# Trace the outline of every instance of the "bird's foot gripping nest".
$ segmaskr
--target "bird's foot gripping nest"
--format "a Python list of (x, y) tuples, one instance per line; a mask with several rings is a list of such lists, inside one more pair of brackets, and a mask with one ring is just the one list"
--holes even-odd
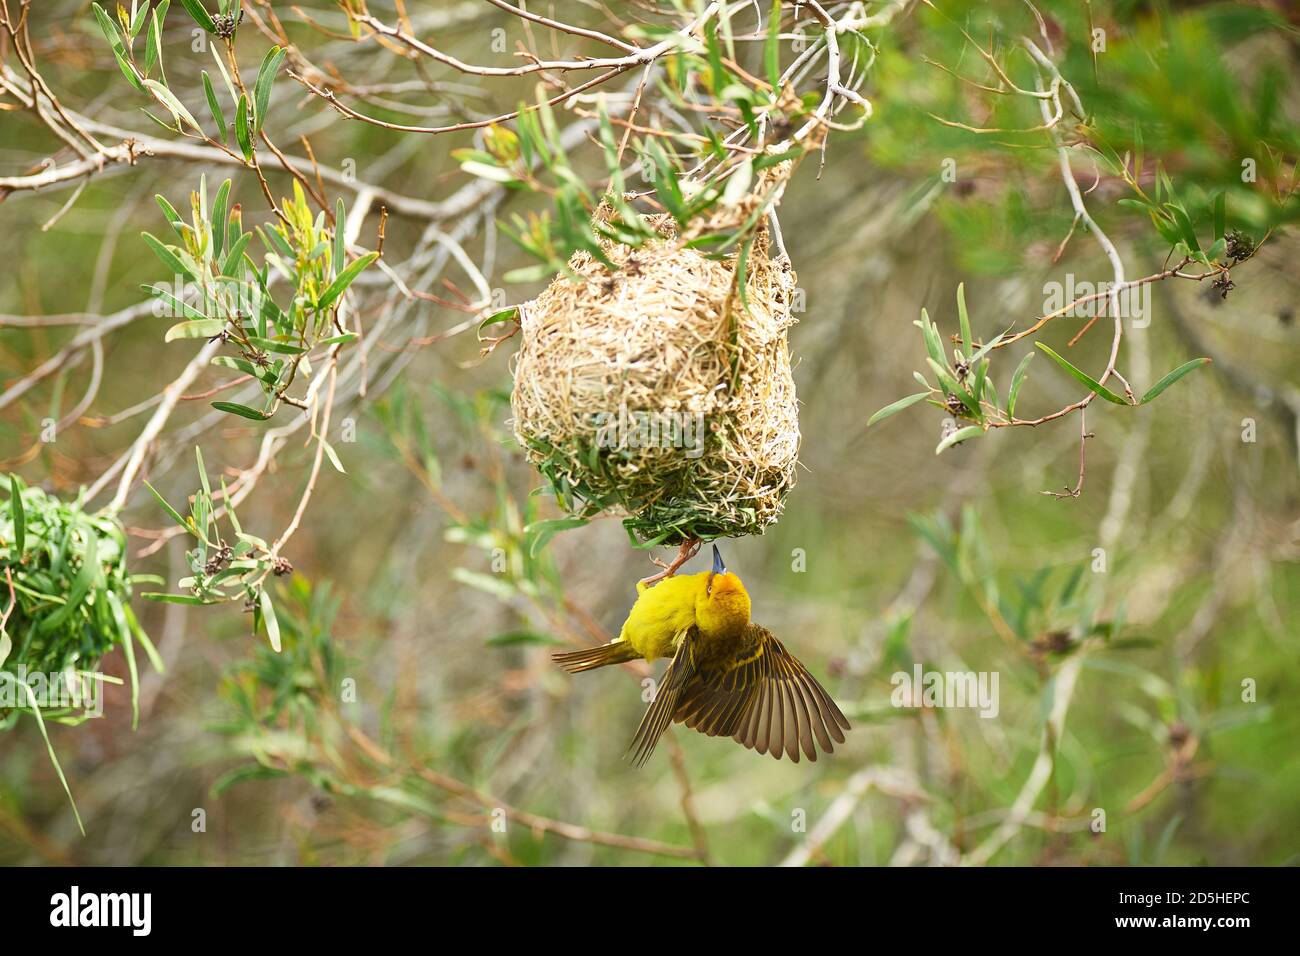
[(670, 562), (666, 563), (651, 555), (651, 561), (662, 569), (658, 572), (638, 581), (638, 589), (651, 586), (659, 581), (671, 576), (683, 565), (697, 554), (702, 544), (699, 539), (686, 539), (681, 543), (677, 556)]

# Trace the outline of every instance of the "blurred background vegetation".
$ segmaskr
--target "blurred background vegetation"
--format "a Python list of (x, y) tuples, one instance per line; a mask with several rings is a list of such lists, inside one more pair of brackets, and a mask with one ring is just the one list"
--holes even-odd
[[(876, 60), (862, 90), (875, 114), (804, 162), (780, 205), (781, 229), (807, 303), (791, 336), (803, 431), (800, 479), (777, 526), (725, 546), (754, 598), (754, 618), (794, 645), (855, 723), (846, 745), (816, 764), (779, 762), (679, 729), (642, 772), (619, 759), (643, 708), (637, 672), (570, 679), (548, 660), (555, 645), (595, 643), (617, 629), (649, 564), (612, 517), (561, 534), (536, 551), (530, 523), (560, 514), (514, 443), (509, 427), (510, 340), (485, 357), (471, 316), (431, 300), (400, 300), (375, 269), (358, 281), (362, 325), (399, 310), (369, 351), (369, 393), (336, 410), (331, 440), (347, 474), (325, 467), (289, 551), (295, 571), (273, 585), (283, 649), (276, 654), (235, 604), (211, 608), (132, 602), (167, 671), (141, 671), (137, 731), (125, 686), (109, 686), (103, 718), (50, 730), (86, 828), (84, 839), (31, 720), (0, 734), (0, 862), (109, 864), (776, 864), (1282, 864), (1295, 862), (1300, 821), (1298, 388), (1295, 198), (1300, 43), (1288, 4), (1063, 3), (1039, 3), (909, 5), (872, 38)], [(1133, 277), (1160, 271), (1170, 248), (1104, 156), (1145, 153), (1147, 189), (1161, 166), (1204, 236), (1222, 191), (1230, 226), (1266, 243), (1237, 269), (1228, 295), (1199, 282), (1154, 282), (1150, 326), (1125, 335), (1121, 366), (1138, 393), (1189, 358), (1214, 360), (1144, 409), (1091, 405), (1084, 493), (1062, 501), (1040, 492), (1074, 484), (1080, 444), (1076, 420), (993, 432), (934, 456), (944, 414), (922, 403), (867, 429), (871, 413), (913, 390), (926, 353), (913, 323), (924, 306), (945, 336), (957, 333), (956, 285), (961, 282), (978, 340), (1042, 315), (1047, 282), (1109, 279), (1107, 262), (1090, 237), (1076, 233), (1053, 262), (1074, 218), (1046, 132), (982, 135), (935, 120), (1018, 131), (1041, 123), (1035, 103), (988, 93), (957, 77), (997, 85), (963, 30), (1024, 72), (1029, 62), (1007, 51), (1022, 34), (1045, 38), (1089, 113), (1063, 134), (1094, 149), (1074, 166), (1092, 214), (1117, 244)], [(14, 319), (131, 308), (161, 272), (139, 232), (161, 230), (155, 192), (183, 210), (202, 172), (211, 185), (232, 174), (247, 226), (266, 213), (254, 175), (209, 163), (147, 156), (99, 172), (47, 231), (77, 185), (6, 195), (0, 209), (0, 393), (59, 351), (78, 330)], [(105, 337), (102, 365), (84, 353), (0, 412), (0, 468), (68, 498), (96, 480), (137, 436), (143, 417), (114, 419), (172, 382), (197, 345), (161, 342), (168, 321), (145, 316)], [(304, 3), (319, 30), (284, 5), (244, 2), (265, 23), (270, 5), (311, 62), (374, 90), (352, 101), (392, 121), (436, 125), (495, 114), (533, 97), (529, 79), (465, 77), (351, 39), (337, 5)], [(439, 203), (471, 184), (453, 151), (482, 144), (481, 130), (427, 137), (350, 121), (283, 76), (267, 123), (295, 156), (305, 135), (318, 162), (401, 196)], [(65, 105), (104, 124), (157, 137), (82, 0), (7, 1), (11, 17), (25, 8), (43, 75)], [(530, 262), (490, 222), (544, 204), (524, 190), (486, 198), (434, 220), (388, 201), (385, 260), (431, 257), (430, 230), (451, 231), (511, 304), (542, 288), (501, 279)], [(214, 481), (249, 467), (266, 427), (184, 402), (145, 476), (174, 504), (197, 489), (192, 446), (199, 443)], [(514, 65), (511, 51), (543, 30), (485, 2), (410, 8), (419, 33), (468, 62)], [(1000, 712), (891, 707), (891, 674), (914, 667), (999, 672)], [(240, 510), (240, 523), (270, 537), (290, 519), (308, 478), (314, 451), (295, 436)], [(173, 582), (189, 573), (180, 536), (151, 549), (168, 520), (148, 493), (135, 491), (125, 512), (134, 570)], [(29, 173), (60, 144), (12, 100), (0, 100), (0, 175)], [(187, 15), (174, 3), (164, 33), (169, 83), (198, 116), (203, 100)], [(1021, 413), (1045, 414), (1087, 393), (1040, 355), (1021, 394)], [(671, 6), (582, 4), (572, 21), (622, 36), (618, 23), (680, 23)], [(1061, 318), (1040, 338), (1082, 368), (1101, 368), (1110, 337), (1099, 327), (1068, 350), (1083, 321)], [(246, 22), (236, 45), (250, 78), (271, 42)], [(990, 368), (1002, 395), (1028, 340)], [(93, 401), (42, 443), (41, 420), (62, 420), (91, 388)], [(373, 206), (359, 233), (372, 249), (380, 215)], [(601, 170), (600, 150), (579, 139), (574, 152)], [(593, 52), (583, 39), (561, 34), (561, 49)], [(289, 177), (267, 165), (275, 191), (288, 195)], [(371, 13), (393, 22), (393, 4), (373, 2)], [(125, 676), (120, 652), (103, 669)], [(456, 299), (435, 279), (424, 291)]]

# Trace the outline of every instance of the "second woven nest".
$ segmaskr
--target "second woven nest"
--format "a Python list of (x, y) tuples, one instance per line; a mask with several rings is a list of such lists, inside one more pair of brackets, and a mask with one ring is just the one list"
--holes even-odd
[(529, 459), (549, 479), (562, 503), (575, 514), (611, 509), (626, 514), (625, 526), (644, 542), (664, 543), (759, 533), (775, 520), (794, 481), (800, 438), (787, 335), (797, 278), (786, 260), (769, 260), (766, 233), (761, 228), (748, 254), (745, 304), (737, 291), (735, 258), (711, 259), (686, 244), (668, 219), (654, 221), (661, 237), (635, 250), (616, 242), (602, 243), (602, 250), (618, 269), (612, 271), (586, 251), (575, 254), (568, 264), (574, 277), (562, 275), (523, 309), (512, 399), (515, 432)]

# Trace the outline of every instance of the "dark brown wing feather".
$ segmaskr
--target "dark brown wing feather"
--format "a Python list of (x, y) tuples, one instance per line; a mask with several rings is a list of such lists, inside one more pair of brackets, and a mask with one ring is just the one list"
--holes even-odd
[(843, 743), (850, 724), (828, 694), (800, 662), (766, 629), (751, 623), (735, 659), (700, 666), (682, 691), (672, 719), (711, 736), (730, 736), (744, 746), (780, 759), (783, 754), (798, 763), (801, 751), (810, 760), (816, 760), (819, 746), (824, 753), (833, 753), (833, 742)]
[(627, 753), (634, 765), (640, 767), (647, 761), (678, 708), (683, 691), (692, 683), (696, 673), (693, 648), (696, 632), (693, 626), (682, 639), (676, 654), (666, 670), (656, 690), (655, 698), (645, 713)]

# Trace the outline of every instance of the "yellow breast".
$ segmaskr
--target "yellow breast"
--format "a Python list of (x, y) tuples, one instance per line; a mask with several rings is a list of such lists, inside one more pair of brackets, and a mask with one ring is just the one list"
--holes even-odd
[(620, 634), (621, 639), (629, 642), (639, 655), (649, 661), (673, 655), (683, 635), (695, 622), (697, 596), (706, 585), (707, 571), (692, 575), (676, 575), (665, 579), (641, 593), (631, 610)]

